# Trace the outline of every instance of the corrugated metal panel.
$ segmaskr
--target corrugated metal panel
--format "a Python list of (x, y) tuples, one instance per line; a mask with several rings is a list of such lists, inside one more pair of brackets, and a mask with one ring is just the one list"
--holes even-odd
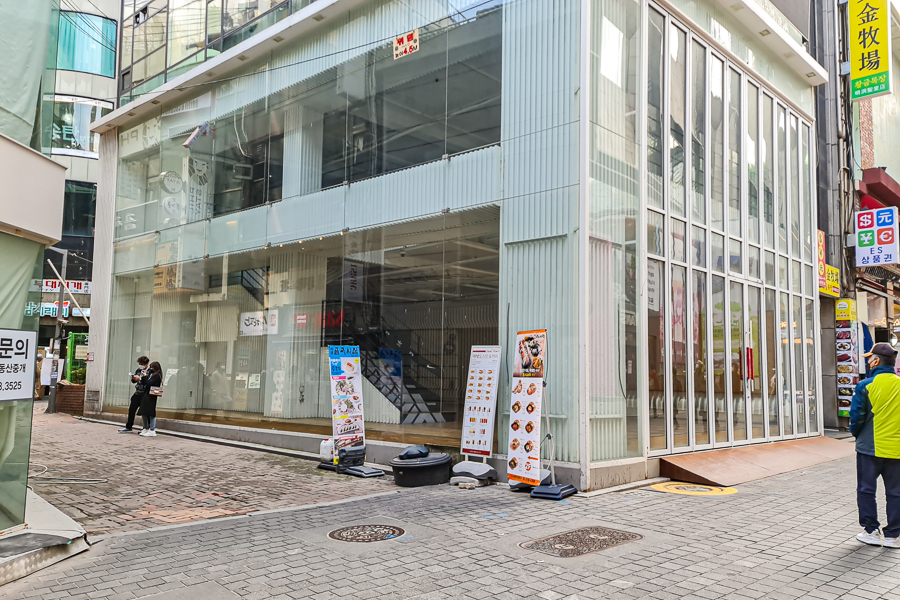
[[(507, 364), (512, 365), (516, 331), (543, 328), (548, 329), (548, 348), (546, 374), (548, 401), (545, 410), (549, 410), (552, 431), (556, 445), (556, 455), (559, 460), (577, 462), (580, 456), (578, 426), (579, 417), (577, 309), (577, 240), (572, 236), (508, 244), (504, 244), (501, 256), (501, 326), (505, 330), (506, 307), (509, 302), (509, 334), (500, 339), (506, 353)], [(509, 410), (509, 387), (506, 379), (499, 395), (498, 414), (501, 418), (498, 431), (500, 449), (508, 443)]]
[(341, 186), (303, 196), (290, 198), (271, 205), (268, 210), (268, 241), (273, 244), (289, 242), (309, 238), (313, 236), (337, 235), (344, 228), (344, 199), (346, 192), (345, 187)]
[(263, 205), (258, 207), (214, 218), (209, 221), (208, 253), (211, 256), (247, 250), (264, 246), (267, 240), (267, 218), (268, 206)]

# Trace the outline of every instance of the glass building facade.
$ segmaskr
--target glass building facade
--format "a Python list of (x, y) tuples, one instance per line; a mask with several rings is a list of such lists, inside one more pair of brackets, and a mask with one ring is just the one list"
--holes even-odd
[[(367, 438), (459, 447), (469, 346), (499, 343), (511, 362), (515, 331), (547, 327), (549, 336), (546, 404), (558, 460), (588, 469), (614, 461), (638, 461), (660, 454), (817, 434), (819, 430), (815, 336), (818, 311), (812, 281), (811, 89), (712, 4), (690, 18), (703, 24), (702, 15), (732, 29), (727, 41), (690, 27), (657, 5), (629, 0), (476, 0), (465, 2), (379, 0), (360, 6), (269, 53), (226, 81), (198, 86), (189, 98), (161, 105), (155, 113), (107, 134), (116, 171), (111, 298), (103, 410), (125, 412), (131, 391), (124, 374), (140, 353), (162, 362), (167, 386), (159, 405), (161, 416), (331, 435), (327, 345), (352, 344), (362, 348)], [(496, 454), (506, 454), (509, 387), (499, 389)], [(419, 29), (420, 50), (395, 60), (392, 36)], [(386, 376), (380, 356), (399, 351), (404, 356), (400, 381)], [(734, 60), (748, 50), (755, 55), (755, 72)]]

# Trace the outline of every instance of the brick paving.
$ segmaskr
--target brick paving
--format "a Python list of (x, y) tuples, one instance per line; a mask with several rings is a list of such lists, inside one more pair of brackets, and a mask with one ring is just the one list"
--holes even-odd
[[(6, 586), (0, 592), (11, 598), (103, 598), (109, 600), (154, 597), (158, 600), (353, 598), (440, 600), (452, 598), (545, 599), (709, 598), (789, 600), (799, 598), (900, 599), (900, 550), (867, 547), (857, 543), (854, 464), (852, 457), (740, 486), (737, 495), (714, 497), (680, 496), (643, 489), (559, 502), (534, 500), (499, 486), (465, 491), (447, 486), (398, 490), (383, 496), (230, 519), (223, 519), (142, 533), (110, 536), (87, 552)], [(520, 543), (592, 524), (641, 534), (642, 539), (576, 558), (559, 558), (521, 548)], [(358, 544), (329, 540), (326, 533), (338, 527), (368, 522), (404, 527), (407, 534), (395, 540)]]
[(85, 422), (65, 414), (45, 415), (46, 402), (35, 403), (31, 459), (33, 475), (42, 472), (35, 464), (48, 466), (46, 476), (106, 479), (104, 484), (70, 484), (31, 482), (36, 492), (77, 521), (91, 534), (110, 534), (294, 506), (313, 504), (366, 495), (394, 488), (383, 481), (348, 481), (345, 477), (317, 469), (312, 461), (218, 445), (160, 434), (154, 438), (143, 438), (136, 434), (118, 434), (114, 426)]

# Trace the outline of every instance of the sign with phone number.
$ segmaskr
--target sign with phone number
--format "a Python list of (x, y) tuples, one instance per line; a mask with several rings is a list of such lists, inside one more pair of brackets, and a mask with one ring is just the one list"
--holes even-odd
[(37, 333), (33, 331), (6, 329), (0, 329), (0, 402), (5, 401), (27, 400), (32, 398), (34, 386), (35, 356), (37, 343)]

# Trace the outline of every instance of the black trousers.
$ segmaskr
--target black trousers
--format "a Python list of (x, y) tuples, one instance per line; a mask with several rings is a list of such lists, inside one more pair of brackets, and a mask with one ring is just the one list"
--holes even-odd
[(135, 419), (136, 413), (141, 404), (143, 396), (142, 394), (134, 393), (131, 398), (129, 408), (127, 421), (125, 427), (125, 429), (131, 430), (133, 428)]

